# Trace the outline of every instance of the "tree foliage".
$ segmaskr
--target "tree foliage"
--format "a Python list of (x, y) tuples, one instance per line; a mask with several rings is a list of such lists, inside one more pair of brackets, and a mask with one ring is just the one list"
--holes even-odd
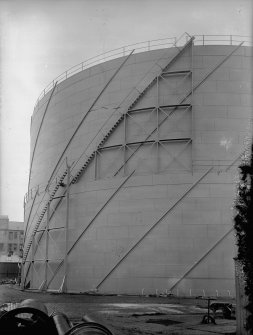
[(246, 151), (239, 169), (240, 169), (240, 180), (238, 184), (238, 189), (235, 207), (234, 227), (236, 232), (238, 251), (237, 259), (241, 263), (245, 278), (245, 291), (248, 301), (246, 308), (248, 312), (248, 316), (246, 322), (246, 328), (253, 335), (253, 142)]

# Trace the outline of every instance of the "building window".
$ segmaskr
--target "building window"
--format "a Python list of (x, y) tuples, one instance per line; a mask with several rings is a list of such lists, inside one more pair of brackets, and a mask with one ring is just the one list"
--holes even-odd
[(14, 239), (17, 239), (17, 232), (14, 232)]
[(8, 251), (11, 251), (12, 249), (12, 244), (10, 242), (8, 245)]
[(9, 232), (9, 240), (13, 240), (13, 232)]
[(13, 244), (13, 251), (17, 251), (17, 244)]
[(4, 244), (2, 243), (0, 243), (0, 251), (3, 251), (4, 247)]

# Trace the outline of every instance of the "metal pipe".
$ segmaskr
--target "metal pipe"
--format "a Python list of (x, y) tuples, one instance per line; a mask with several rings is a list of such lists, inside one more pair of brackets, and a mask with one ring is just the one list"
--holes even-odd
[(66, 332), (70, 330), (72, 326), (66, 315), (62, 313), (56, 312), (54, 312), (51, 316), (53, 320), (57, 330), (58, 334), (58, 335), (62, 335), (66, 334)]

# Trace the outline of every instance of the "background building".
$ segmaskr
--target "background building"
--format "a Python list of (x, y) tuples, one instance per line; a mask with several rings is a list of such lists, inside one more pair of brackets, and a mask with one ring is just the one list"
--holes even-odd
[(153, 41), (122, 49), (123, 55), (119, 58), (119, 50), (74, 67), (59, 77), (43, 91), (35, 107), (31, 122), (31, 154), (29, 190), (25, 197), (25, 214), (26, 234), (23, 262), (23, 285), (38, 289), (78, 292), (97, 290), (104, 293), (129, 293), (134, 294), (171, 292), (181, 295), (234, 295), (234, 269), (233, 260), (235, 244), (233, 234), (232, 210), (239, 159), (243, 152), (245, 139), (250, 132), (252, 119), (252, 48), (246, 38), (231, 36), (213, 37), (184, 35), (180, 40)]
[(0, 218), (0, 279), (12, 278), (16, 278), (19, 270), (18, 265), (21, 261), (23, 255), (24, 233), (24, 222), (9, 221), (9, 217), (5, 215), (1, 215)]

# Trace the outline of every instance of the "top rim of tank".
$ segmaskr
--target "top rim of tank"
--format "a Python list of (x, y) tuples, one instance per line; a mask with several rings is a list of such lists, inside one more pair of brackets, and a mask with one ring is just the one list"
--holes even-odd
[(234, 35), (190, 35), (185, 31), (179, 38), (171, 37), (135, 43), (135, 44), (128, 45), (115, 49), (106, 52), (95, 56), (73, 66), (59, 75), (50, 82), (44, 89), (40, 94), (35, 104), (35, 107), (41, 99), (57, 84), (65, 80), (82, 71), (90, 68), (94, 66), (105, 62), (111, 60), (126, 56), (132, 52), (135, 54), (147, 51), (155, 50), (168, 47), (180, 47), (189, 41), (193, 37), (195, 46), (220, 45), (237, 45), (242, 42), (244, 43), (244, 46), (252, 46), (252, 41), (250, 36)]

